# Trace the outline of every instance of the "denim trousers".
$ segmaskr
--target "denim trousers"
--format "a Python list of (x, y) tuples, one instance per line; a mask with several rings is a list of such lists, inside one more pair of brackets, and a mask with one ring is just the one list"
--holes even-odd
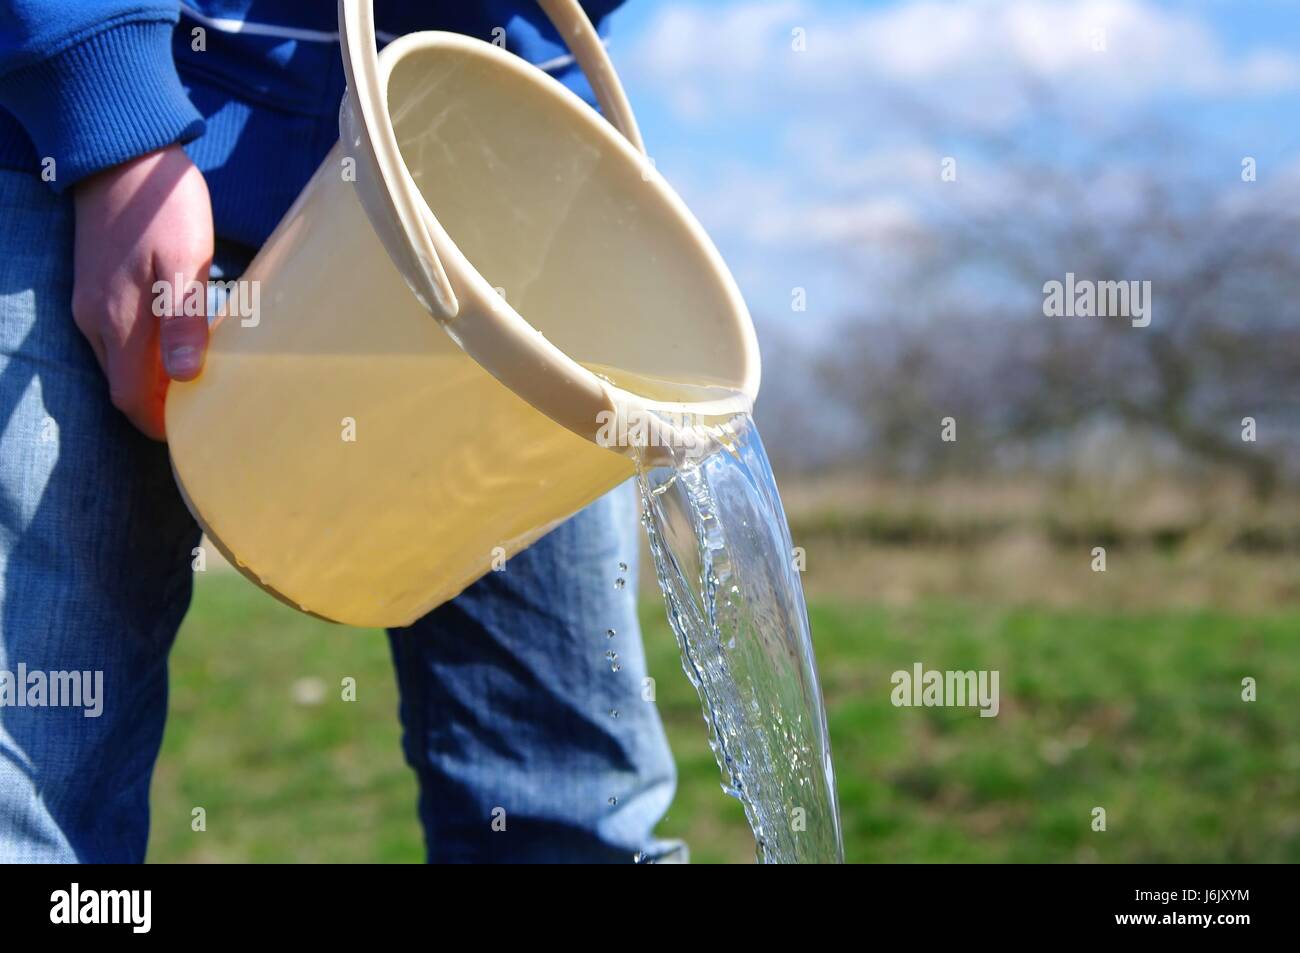
[[(71, 316), (73, 204), (33, 176), (0, 170), (0, 862), (140, 862), (145, 856), (149, 825), (149, 786), (163, 733), (168, 697), (168, 655), (192, 595), (191, 554), (201, 536), (174, 483), (165, 446), (140, 435), (110, 403), (105, 378)], [(399, 693), (404, 755), (416, 775), (427, 858), (433, 862), (622, 862), (685, 859), (683, 845), (655, 839), (654, 828), (674, 796), (675, 770), (656, 706), (643, 699), (644, 659), (635, 609), (636, 517), (632, 488), (626, 484), (583, 510), (522, 553), (410, 627), (388, 633)], [(47, 703), (57, 697), (54, 673), (103, 673), (94, 707), (40, 703), (33, 686), (44, 683)], [(236, 254), (218, 255), (213, 272), (232, 279), (246, 263)], [(627, 587), (615, 588), (613, 566), (630, 565)], [(604, 653), (616, 648), (622, 668), (614, 673)]]

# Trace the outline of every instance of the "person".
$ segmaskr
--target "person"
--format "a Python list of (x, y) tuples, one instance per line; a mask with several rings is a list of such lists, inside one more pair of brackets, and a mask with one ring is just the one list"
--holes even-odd
[[(344, 81), (333, 5), (262, 0), (0, 0), (0, 555), (0, 674), (85, 672), (103, 673), (103, 697), (97, 718), (80, 708), (0, 703), (0, 862), (140, 862), (146, 854), (149, 785), (163, 732), (168, 690), (168, 654), (191, 597), (191, 554), (201, 534), (173, 484), (165, 443), (163, 407), (169, 381), (200, 375), (209, 326), (202, 315), (155, 318), (151, 290), (155, 280), (233, 278), (245, 267), (335, 141)], [(632, 587), (611, 587), (608, 569), (636, 555), (635, 501), (626, 485), (587, 508), (456, 599), (389, 637), (399, 691), (404, 755), (418, 777), (418, 806), (430, 862), (684, 860), (684, 846), (653, 834), (675, 791), (675, 770), (656, 708), (639, 697), (645, 670)], [(444, 29), (496, 42), (542, 67), (595, 105), (590, 88), (537, 4), (523, 0), (379, 0), (375, 17), (381, 41), (418, 29)], [(602, 31), (619, 0), (588, 0), (584, 8)], [(616, 630), (622, 677), (611, 677), (606, 630)], [(154, 819), (165, 824), (191, 823), (186, 816)]]

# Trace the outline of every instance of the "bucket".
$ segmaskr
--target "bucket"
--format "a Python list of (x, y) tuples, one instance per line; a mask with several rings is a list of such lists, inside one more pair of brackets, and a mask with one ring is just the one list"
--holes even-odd
[[(748, 410), (758, 390), (759, 358), (752, 323), (734, 281), (702, 228), (645, 157), (624, 95), (595, 31), (575, 1), (541, 3), (590, 79), (609, 122), (553, 78), (499, 47), (461, 35), (427, 31), (398, 38), (377, 55), (370, 0), (340, 0), (340, 28), (349, 86), (340, 113), (341, 137), (241, 279), (257, 289), (257, 314), (217, 313), (202, 376), (170, 387), (165, 413), (172, 463), (184, 499), (211, 540), (242, 573), (290, 605), (330, 620), (361, 626), (404, 626), (441, 604), (634, 473), (634, 458), (680, 437), (671, 422), (720, 418)], [(648, 441), (620, 439), (646, 420), (671, 421)]]

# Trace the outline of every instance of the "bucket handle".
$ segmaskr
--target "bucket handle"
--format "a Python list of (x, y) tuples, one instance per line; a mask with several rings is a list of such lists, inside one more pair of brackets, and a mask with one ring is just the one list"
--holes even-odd
[[(575, 60), (588, 79), (603, 114), (639, 152), (646, 153), (629, 101), (601, 39), (577, 0), (538, 0), (540, 6), (569, 48)], [(391, 128), (380, 122), (375, 110), (387, 98), (381, 95), (372, 0), (339, 0), (339, 33), (353, 121), (358, 123), (372, 142), (384, 142), (392, 156), (399, 153)], [(448, 322), (459, 313), (459, 303), (429, 232), (443, 233), (431, 210), (412, 193), (401, 173), (379, 161), (375, 170), (382, 181), (394, 218), (401, 223), (417, 254), (435, 300), (425, 303), (436, 316)]]
[(538, 0), (539, 4), (566, 43), (589, 82), (603, 113), (609, 120), (639, 152), (645, 154), (645, 148), (629, 101), (604, 45), (578, 0)]

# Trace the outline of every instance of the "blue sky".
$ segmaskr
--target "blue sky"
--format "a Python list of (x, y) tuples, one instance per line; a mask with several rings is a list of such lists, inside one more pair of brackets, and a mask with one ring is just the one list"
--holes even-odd
[[(760, 323), (793, 322), (820, 332), (854, 311), (917, 232), (925, 199), (944, 156), (955, 155), (993, 203), (1001, 190), (1028, 187), (998, 179), (997, 153), (971, 146), (980, 135), (1006, 135), (1036, 143), (1046, 157), (1068, 171), (1074, 152), (1109, 132), (1172, 128), (1189, 143), (1151, 151), (1152, 159), (1194, 167), (1214, 187), (1238, 187), (1241, 156), (1256, 158), (1260, 185), (1300, 178), (1300, 4), (1287, 0), (912, 0), (905, 2), (826, 0), (629, 0), (613, 21), (611, 51), (628, 87), (650, 154), (714, 237)], [(1043, 125), (1024, 94), (1027, 79), (1049, 91), (1069, 121), (1067, 135)], [(791, 288), (807, 288), (808, 312), (791, 316)], [(805, 50), (793, 49), (795, 29), (804, 30)]]

